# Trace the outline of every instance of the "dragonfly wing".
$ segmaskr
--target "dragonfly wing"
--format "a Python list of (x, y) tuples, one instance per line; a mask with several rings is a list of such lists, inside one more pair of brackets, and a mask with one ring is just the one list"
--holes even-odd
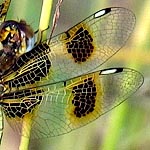
[[(7, 119), (17, 131), (21, 133), (23, 118), (32, 118), (33, 122), (32, 133), (33, 138), (54, 136), (66, 133), (85, 125), (94, 120), (119, 104), (139, 88), (143, 81), (143, 77), (136, 71), (129, 69), (115, 69), (105, 70), (85, 75), (84, 74), (89, 72), (103, 63), (118, 51), (125, 43), (129, 37), (134, 27), (135, 21), (135, 17), (132, 12), (124, 8), (107, 8), (96, 13), (87, 18), (83, 21), (67, 31), (53, 38), (49, 45), (49, 41), (42, 43), (40, 43), (30, 51), (24, 54), (18, 59), (13, 67), (5, 74), (0, 77), (3, 79), (3, 84), (6, 90), (1, 99), (1, 105)], [(27, 130), (29, 129), (27, 125)]]
[(7, 119), (13, 121), (11, 122), (16, 122), (14, 127), (19, 131), (19, 126), (18, 121), (22, 122), (23, 118), (26, 116), (32, 118), (33, 121), (31, 138), (53, 137), (54, 136), (61, 135), (83, 126), (96, 119), (100, 116), (112, 109), (121, 103), (136, 91), (142, 85), (143, 81), (143, 76), (138, 72), (134, 70), (126, 68), (113, 68), (100, 71), (86, 75), (80, 76), (64, 82), (60, 82), (56, 84), (46, 85), (40, 87), (29, 89), (25, 89), (6, 94), (3, 95), (3, 102), (2, 106)]
[(125, 44), (133, 30), (135, 25), (135, 16), (130, 10), (123, 8), (106, 8), (95, 13), (84, 20), (67, 31), (53, 38), (52, 38), (50, 46), (51, 51), (49, 54), (49, 58), (52, 62), (51, 71), (51, 79), (49, 80), (54, 80), (55, 82), (64, 80), (78, 76), (89, 72), (97, 67), (101, 65), (106, 61), (125, 45)]
[[(100, 65), (102, 64), (118, 51), (126, 42), (130, 35), (133, 30), (135, 23), (135, 18), (134, 14), (130, 11), (124, 8), (107, 8), (97, 12), (78, 24), (67, 31), (53, 38), (50, 45), (46, 43), (40, 43), (30, 51), (24, 54), (20, 57), (12, 68), (8, 72), (10, 76), (7, 74), (3, 76), (4, 81), (11, 80), (12, 86), (18, 82), (18, 86), (24, 85), (24, 81), (28, 80), (29, 85), (39, 81), (35, 86), (41, 86), (47, 84), (55, 83), (60, 81), (64, 81), (86, 73), (90, 72)], [(30, 72), (32, 72), (32, 76), (29, 76)]]

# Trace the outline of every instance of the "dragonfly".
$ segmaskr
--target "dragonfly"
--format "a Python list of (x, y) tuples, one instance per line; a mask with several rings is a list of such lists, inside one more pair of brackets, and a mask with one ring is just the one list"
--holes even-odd
[[(0, 93), (1, 131), (1, 138), (2, 136), (4, 116), (13, 129), (22, 134), (22, 125), (24, 117), (28, 117), (32, 119), (31, 139), (48, 137), (52, 137), (64, 134), (81, 127), (95, 120), (112, 109), (120, 104), (140, 88), (143, 83), (143, 75), (134, 69), (119, 67), (99, 70), (94, 72), (93, 70), (103, 64), (115, 54), (124, 46), (131, 34), (134, 28), (136, 19), (134, 13), (126, 8), (118, 7), (113, 7), (102, 9), (91, 15), (68, 30), (44, 41), (36, 42), (33, 44), (34, 31), (31, 26), (27, 24), (24, 20), (19, 21), (11, 20), (6, 20), (7, 11), (10, 4), (10, 0), (5, 0), (0, 6), (0, 59)], [(27, 132), (24, 132), (25, 136), (29, 136)]]

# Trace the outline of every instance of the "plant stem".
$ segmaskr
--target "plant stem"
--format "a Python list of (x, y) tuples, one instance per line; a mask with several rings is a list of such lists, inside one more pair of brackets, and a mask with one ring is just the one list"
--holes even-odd
[(22, 133), (21, 136), (22, 134), (21, 139), (19, 150), (28, 150), (29, 143), (30, 139), (31, 130), (32, 124), (32, 118), (33, 114), (26, 114), (28, 115), (24, 116), (22, 126)]
[(43, 4), (41, 14), (39, 26), (39, 30), (38, 39), (37, 43), (41, 41), (42, 40), (46, 40), (47, 38), (47, 34), (46, 30), (44, 33), (43, 31), (47, 29), (48, 29), (50, 20), (51, 12), (52, 8), (53, 0), (43, 0)]
[[(39, 30), (38, 39), (37, 43), (41, 41), (41, 40), (45, 40), (47, 38), (47, 34), (45, 31), (43, 34), (43, 31), (47, 29), (49, 27), (49, 23), (51, 14), (51, 11), (53, 0), (43, 0), (43, 2), (41, 14), (39, 26)], [(32, 120), (33, 114), (29, 114), (27, 115), (23, 118), (22, 133), (20, 145), (19, 150), (28, 150), (28, 149), (30, 138), (32, 124)]]

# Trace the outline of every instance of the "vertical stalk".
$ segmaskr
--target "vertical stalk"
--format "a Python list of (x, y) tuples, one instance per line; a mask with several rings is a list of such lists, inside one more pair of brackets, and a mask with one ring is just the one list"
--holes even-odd
[[(51, 14), (51, 11), (53, 0), (43, 0), (43, 2), (41, 14), (39, 26), (39, 28), (38, 41), (36, 42), (40, 42), (42, 40), (46, 40), (47, 36), (47, 33), (45, 32), (43, 33), (44, 30), (48, 28)], [(23, 118), (22, 133), (20, 145), (19, 150), (28, 150), (30, 138), (32, 124), (32, 120), (33, 114), (29, 114), (27, 115)]]
[(41, 14), (39, 26), (39, 30), (38, 39), (37, 43), (41, 41), (42, 40), (46, 40), (47, 38), (47, 34), (46, 30), (44, 33), (43, 31), (47, 29), (49, 26), (50, 19), (51, 15), (52, 6), (53, 2), (53, 0), (43, 0), (43, 2)]
[(20, 145), (19, 150), (28, 150), (29, 143), (30, 139), (31, 130), (32, 124), (32, 116), (34, 115), (30, 114), (27, 114), (23, 119), (22, 129), (22, 133)]

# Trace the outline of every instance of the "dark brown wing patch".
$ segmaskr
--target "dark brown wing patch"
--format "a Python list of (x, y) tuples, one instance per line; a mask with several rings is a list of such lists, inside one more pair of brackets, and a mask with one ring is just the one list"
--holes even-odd
[[(3, 106), (2, 108), (5, 114), (8, 118), (22, 118), (29, 113), (33, 113), (34, 110), (36, 106), (40, 104), (43, 97), (41, 96), (43, 95), (39, 95), (33, 96), (32, 95), (41, 93), (42, 92), (41, 90), (37, 91), (25, 90), (22, 91), (13, 93), (6, 94), (5, 93), (3, 97), (4, 103), (3, 101), (1, 105)], [(16, 98), (21, 98), (19, 103), (19, 100), (14, 102), (14, 98), (15, 99), (18, 99)], [(8, 104), (7, 100), (11, 101)], [(14, 94), (14, 97), (11, 95)], [(6, 101), (5, 103), (5, 99), (6, 97)], [(11, 102), (12, 100), (13, 102)]]
[(83, 28), (84, 27), (80, 27), (73, 36), (73, 39), (70, 39), (72, 40), (66, 43), (67, 47), (68, 53), (72, 54), (72, 56), (74, 59), (74, 61), (79, 63), (81, 62), (85, 62), (91, 55), (94, 49), (93, 42), (92, 44), (93, 40), (93, 39), (88, 30)]
[(72, 93), (74, 94), (74, 99), (73, 97), (72, 103), (75, 107), (74, 114), (75, 114), (77, 118), (78, 117), (81, 118), (79, 117), (85, 116), (94, 110), (96, 98), (96, 94), (97, 94), (96, 90), (96, 86), (93, 80), (91, 79), (93, 78), (87, 78), (89, 79), (85, 79), (83, 84), (79, 84), (79, 85), (73, 87)]

